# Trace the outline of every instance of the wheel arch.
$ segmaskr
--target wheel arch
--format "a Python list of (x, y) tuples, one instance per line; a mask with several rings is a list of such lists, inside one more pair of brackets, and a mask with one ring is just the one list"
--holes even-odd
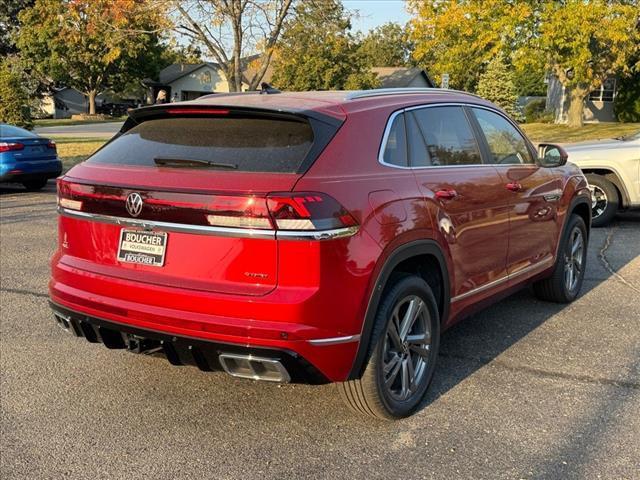
[[(348, 379), (349, 380), (360, 378), (363, 372), (371, 353), (371, 342), (374, 329), (377, 309), (384, 293), (389, 285), (389, 280), (395, 272), (415, 273), (425, 279), (434, 292), (438, 305), (441, 324), (448, 316), (450, 301), (450, 293), (449, 274), (445, 255), (436, 240), (425, 239), (407, 243), (396, 248), (386, 259), (380, 269), (370, 295), (361, 333), (360, 341)], [(438, 281), (440, 285), (435, 285), (435, 280), (426, 274), (435, 270), (439, 276)]]
[(585, 175), (592, 174), (601, 176), (613, 184), (618, 192), (621, 205), (624, 208), (628, 207), (630, 203), (630, 198), (623, 181), (617, 171), (609, 167), (586, 167), (582, 170)]

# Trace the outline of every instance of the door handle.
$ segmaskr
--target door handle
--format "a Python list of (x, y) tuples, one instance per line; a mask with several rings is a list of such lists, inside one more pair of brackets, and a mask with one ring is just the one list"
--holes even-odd
[(436, 199), (437, 198), (443, 200), (451, 200), (457, 197), (458, 193), (454, 190), (450, 189), (443, 189), (435, 192)]
[(505, 187), (509, 190), (513, 192), (518, 192), (522, 190), (522, 186), (520, 183), (516, 182), (510, 182), (505, 185)]

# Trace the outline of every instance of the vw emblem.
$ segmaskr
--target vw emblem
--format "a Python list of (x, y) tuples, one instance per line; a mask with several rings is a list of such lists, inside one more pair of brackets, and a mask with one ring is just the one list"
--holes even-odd
[(135, 192), (128, 195), (125, 206), (127, 211), (132, 217), (136, 217), (140, 215), (143, 207), (143, 200), (140, 194)]

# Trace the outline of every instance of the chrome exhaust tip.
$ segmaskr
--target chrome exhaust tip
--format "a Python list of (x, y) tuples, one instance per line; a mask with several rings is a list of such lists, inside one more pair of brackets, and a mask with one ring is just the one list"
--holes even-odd
[(286, 383), (291, 380), (290, 376), (285, 367), (281, 364), (279, 360), (248, 355), (232, 354), (223, 353), (219, 356), (219, 360), (224, 370), (230, 375), (236, 377), (256, 380)]

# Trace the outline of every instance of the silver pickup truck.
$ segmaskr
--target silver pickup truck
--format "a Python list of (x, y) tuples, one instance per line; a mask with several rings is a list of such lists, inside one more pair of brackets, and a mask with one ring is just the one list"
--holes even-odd
[(619, 210), (640, 208), (640, 132), (631, 135), (614, 139), (589, 142), (583, 142), (564, 146), (569, 156), (569, 161), (580, 167), (587, 179), (592, 191), (592, 226), (599, 227), (607, 225), (614, 217)]

